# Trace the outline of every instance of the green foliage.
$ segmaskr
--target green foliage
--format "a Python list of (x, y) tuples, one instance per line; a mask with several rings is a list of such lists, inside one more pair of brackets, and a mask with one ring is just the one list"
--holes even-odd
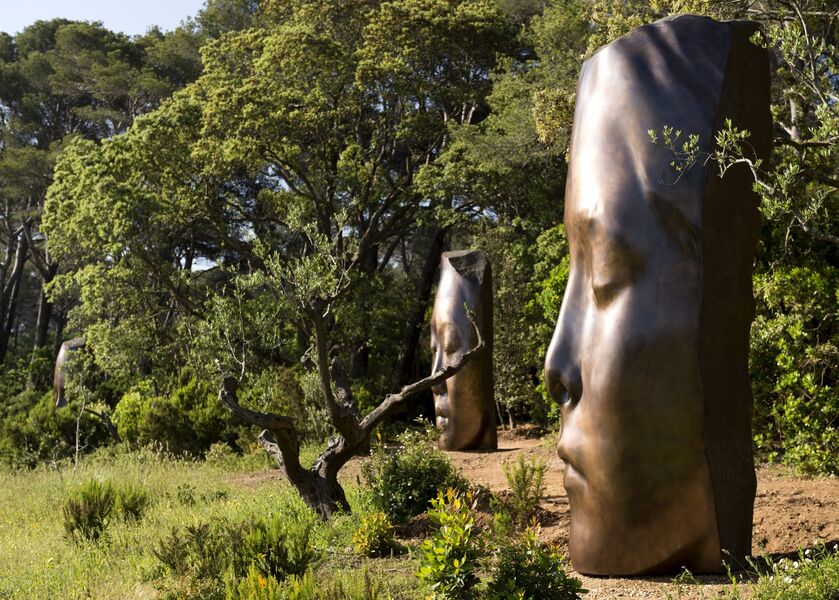
[(839, 271), (825, 264), (787, 268), (776, 268), (773, 272), (756, 274), (755, 290), (758, 301), (758, 313), (752, 329), (750, 368), (754, 381), (755, 404), (755, 438), (758, 448), (767, 454), (770, 459), (778, 459), (809, 472), (839, 473), (839, 372), (839, 314), (835, 308), (839, 303)]
[(539, 529), (537, 525), (533, 525), (518, 536), (512, 538), (503, 538), (494, 553), (490, 576), (486, 582), (487, 598), (491, 600), (579, 600), (585, 592), (579, 579), (569, 576), (566, 572), (567, 564), (563, 557), (555, 551), (548, 548), (538, 540)]
[(131, 520), (139, 520), (143, 515), (150, 503), (151, 499), (147, 491), (143, 487), (134, 485), (127, 485), (119, 488), (118, 487), (116, 499), (116, 510), (124, 519)]
[[(273, 589), (277, 589), (275, 584), (292, 575), (302, 575), (319, 555), (311, 543), (313, 520), (291, 520), (287, 514), (264, 518), (255, 518), (240, 522), (217, 521), (173, 528), (160, 542), (154, 553), (167, 570), (179, 578), (177, 585), (168, 591), (176, 596), (186, 590), (197, 588), (208, 597), (222, 597), (226, 586), (228, 594), (237, 593), (242, 586), (247, 590), (254, 580), (252, 573), (257, 573), (256, 579), (272, 580)], [(243, 577), (241, 584), (231, 583)]]
[(80, 445), (83, 453), (109, 442), (109, 437), (100, 420), (86, 411), (79, 415), (80, 407), (78, 401), (72, 401), (65, 407), (55, 409), (53, 392), (42, 393), (31, 390), (26, 390), (11, 398), (0, 415), (0, 460), (12, 466), (30, 468), (43, 461), (57, 461), (73, 457), (75, 450), (77, 420), (79, 425)]
[(408, 431), (399, 436), (400, 447), (394, 452), (388, 452), (381, 443), (375, 450), (369, 462), (364, 465), (362, 472), (373, 494), (372, 502), (375, 507), (386, 514), (393, 522), (402, 523), (412, 516), (424, 512), (430, 500), (436, 497), (440, 491), (452, 488), (461, 492), (466, 490), (467, 482), (455, 469), (446, 455), (434, 447), (431, 435), (426, 432), (416, 432)]
[(251, 568), (246, 577), (238, 581), (230, 581), (228, 585), (227, 600), (389, 600), (393, 597), (382, 591), (381, 582), (372, 578), (366, 568), (361, 575), (356, 571), (327, 578), (319, 577), (317, 580), (311, 570), (300, 576), (290, 576), (283, 584), (261, 575), (258, 570)]
[(229, 421), (229, 415), (220, 403), (210, 385), (185, 372), (181, 377), (182, 385), (176, 385), (169, 395), (156, 394), (154, 382), (148, 380), (141, 381), (122, 396), (114, 412), (113, 419), (123, 440), (135, 447), (150, 444), (161, 444), (174, 454), (201, 454), (207, 451), (213, 443), (221, 441), (229, 442), (236, 438)]
[[(800, 551), (797, 559), (784, 558), (776, 562), (770, 562), (768, 571), (763, 561), (752, 561), (751, 565), (758, 575), (757, 581), (748, 592), (748, 598), (755, 600), (831, 600), (839, 596), (839, 549), (835, 545), (831, 550), (824, 547)], [(743, 600), (746, 596), (742, 587), (733, 574), (728, 573), (733, 586), (726, 596), (726, 600)]]
[(354, 549), (360, 554), (370, 557), (384, 556), (398, 550), (399, 546), (395, 540), (393, 526), (386, 514), (382, 512), (377, 512), (361, 516), (359, 523), (353, 534), (352, 540)]
[(463, 495), (450, 488), (445, 493), (441, 492), (431, 500), (431, 507), (428, 511), (428, 516), (438, 527), (430, 539), (425, 540), (420, 547), (420, 566), (416, 574), (419, 579), (430, 587), (432, 593), (431, 598), (435, 600), (465, 600), (476, 598), (475, 589), (479, 582), (478, 573), (478, 561), (482, 551), (482, 543), (475, 526), (474, 514), (475, 504), (471, 494)]
[(526, 461), (523, 454), (519, 454), (515, 463), (503, 463), (503, 471), (509, 487), (509, 494), (499, 504), (499, 508), (507, 512), (513, 524), (524, 526), (534, 515), (543, 497), (544, 491), (544, 485), (543, 480), (547, 465), (545, 461), (532, 456)]
[(109, 482), (100, 482), (94, 479), (90, 479), (81, 485), (65, 502), (63, 509), (65, 531), (69, 537), (75, 540), (84, 539), (95, 541), (103, 535), (107, 527), (117, 499), (117, 493)]

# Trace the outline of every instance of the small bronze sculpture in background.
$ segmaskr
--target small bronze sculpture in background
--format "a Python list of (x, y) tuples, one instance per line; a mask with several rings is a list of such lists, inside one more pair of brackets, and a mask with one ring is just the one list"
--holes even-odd
[[(703, 161), (712, 150), (715, 133), (727, 118), (750, 133), (751, 158), (766, 160), (770, 151), (769, 68), (766, 51), (748, 41), (758, 28), (750, 22), (718, 22), (699, 16), (679, 16), (639, 28), (602, 49), (585, 62), (580, 76), (566, 190), (565, 223), (571, 256), (571, 270), (557, 326), (546, 359), (546, 380), (551, 394), (560, 402), (563, 422), (558, 451), (566, 464), (565, 483), (571, 507), (570, 555), (574, 569), (585, 574), (624, 575), (678, 571), (684, 566), (694, 572), (719, 572), (722, 560), (741, 561), (750, 551), (755, 478), (751, 444), (752, 394), (747, 370), (748, 336), (754, 309), (751, 274), (760, 222), (749, 171), (735, 167), (721, 180), (715, 163)], [(680, 175), (672, 168), (672, 150), (651, 141), (649, 130), (660, 131), (666, 124), (684, 132), (678, 146), (691, 134), (699, 134), (700, 160)]]
[(54, 374), (54, 386), (55, 406), (59, 408), (66, 405), (65, 388), (65, 375), (64, 371), (66, 363), (70, 360), (72, 353), (77, 350), (85, 347), (85, 338), (79, 337), (67, 341), (62, 344), (56, 359)]
[(487, 345), (486, 350), (470, 362), (458, 373), (432, 389), (435, 404), (436, 424), (443, 432), (438, 442), (440, 448), (446, 450), (497, 449), (497, 437), (493, 390), (492, 351), (492, 296), (491, 267), (482, 251), (456, 251), (443, 253), (441, 261), (441, 273), (431, 319), (430, 335), (433, 373), (447, 365), (456, 363), (460, 356), (475, 345), (476, 339), (474, 329), (468, 319), (465, 306), (476, 314), (476, 322)]

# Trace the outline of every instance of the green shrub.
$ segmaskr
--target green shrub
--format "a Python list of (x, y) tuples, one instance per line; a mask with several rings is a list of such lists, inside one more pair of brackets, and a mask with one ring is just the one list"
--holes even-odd
[[(4, 414), (0, 428), (0, 459), (14, 467), (31, 468), (43, 461), (56, 461), (72, 457), (75, 452), (77, 418), (79, 420), (79, 405), (73, 401), (67, 406), (55, 409), (53, 392), (41, 393), (27, 389), (9, 400), (3, 408)], [(79, 421), (80, 443), (81, 451), (89, 451), (108, 443), (110, 439), (102, 423), (85, 411)]]
[(352, 541), (356, 552), (369, 557), (380, 557), (390, 554), (399, 549), (394, 537), (393, 525), (385, 513), (381, 512), (361, 516), (360, 522), (353, 534)]
[(534, 525), (526, 530), (522, 535), (514, 538), (503, 538), (495, 552), (491, 572), (491, 576), (486, 584), (486, 597), (491, 600), (579, 600), (584, 591), (580, 580), (567, 575), (564, 561), (561, 555), (545, 547), (538, 539), (538, 526)]
[(769, 460), (780, 460), (805, 472), (839, 474), (839, 348), (839, 312), (835, 309), (839, 301), (839, 270), (826, 264), (777, 268), (774, 272), (756, 274), (754, 280), (757, 314), (751, 330), (750, 367), (755, 398), (754, 430), (756, 446)]
[(465, 479), (457, 472), (446, 455), (435, 448), (429, 433), (407, 432), (398, 437), (401, 446), (395, 453), (388, 453), (381, 444), (374, 452), (370, 461), (363, 466), (363, 474), (372, 492), (374, 506), (389, 516), (393, 522), (402, 523), (412, 516), (424, 512), (430, 500), (436, 497), (439, 491), (451, 488), (461, 492), (466, 490), (468, 485)]
[(150, 498), (148, 493), (143, 487), (128, 485), (119, 489), (117, 493), (116, 504), (117, 510), (122, 517), (127, 520), (139, 520), (142, 516), (150, 502)]
[(265, 520), (258, 520), (241, 528), (241, 542), (239, 554), (234, 556), (233, 564), (237, 571), (243, 571), (251, 565), (255, 566), (266, 576), (273, 577), (280, 581), (291, 575), (303, 575), (311, 564), (317, 557), (317, 553), (311, 543), (313, 522), (301, 523), (286, 523), (283, 517), (276, 517)]
[(91, 479), (82, 484), (65, 502), (63, 509), (65, 531), (74, 541), (82, 538), (90, 540), (98, 540), (106, 530), (116, 500), (116, 492), (109, 482), (101, 483), (97, 480)]
[(509, 514), (511, 520), (515, 525), (524, 526), (534, 514), (544, 495), (544, 485), (543, 481), (546, 468), (546, 462), (531, 455), (530, 460), (526, 460), (523, 454), (519, 454), (515, 462), (511, 463), (504, 463), (502, 468), (509, 487), (509, 495), (500, 502), (500, 508)]
[[(266, 577), (255, 565), (251, 565), (248, 569), (246, 576), (240, 579), (228, 573), (226, 588), (226, 600), (285, 600), (290, 595), (286, 593), (287, 586), (271, 577)], [(307, 572), (308, 577), (312, 575)]]
[[(236, 523), (217, 521), (172, 529), (161, 541), (154, 554), (166, 569), (181, 580), (176, 586), (189, 589), (201, 588), (201, 597), (213, 598), (238, 593), (240, 578), (248, 579), (252, 571), (275, 582), (282, 581), (292, 575), (303, 575), (318, 555), (311, 543), (311, 534), (314, 522), (288, 519), (288, 515), (277, 515), (267, 519), (254, 519)], [(176, 597), (177, 588), (164, 591)]]
[(475, 593), (475, 588), (479, 581), (477, 572), (479, 558), (482, 552), (482, 543), (475, 528), (473, 512), (475, 507), (471, 493), (463, 496), (450, 488), (445, 494), (441, 493), (431, 501), (432, 508), (428, 510), (428, 515), (437, 527), (432, 537), (424, 541), (420, 547), (420, 566), (416, 576), (430, 587), (432, 600), (465, 600), (478, 597)]
[[(786, 558), (771, 564), (768, 571), (759, 563), (751, 560), (754, 570), (761, 573), (752, 587), (748, 596), (752, 600), (834, 600), (839, 598), (839, 545), (834, 544), (832, 550), (823, 547), (819, 549), (800, 551), (797, 559), (793, 560)], [(733, 574), (728, 573), (733, 586), (726, 596), (727, 600), (741, 600), (745, 597), (739, 584)]]
[(138, 383), (122, 396), (114, 411), (113, 420), (123, 440), (135, 447), (154, 443), (163, 445), (175, 455), (199, 455), (205, 453), (216, 442), (234, 443), (235, 431), (231, 424), (229, 415), (217, 398), (217, 392), (206, 382), (200, 380), (185, 369), (173, 384), (171, 394), (157, 393), (152, 382), (147, 379)]

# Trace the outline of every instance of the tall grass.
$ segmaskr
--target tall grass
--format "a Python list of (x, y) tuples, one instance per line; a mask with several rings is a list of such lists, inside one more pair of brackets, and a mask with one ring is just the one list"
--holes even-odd
[[(102, 452), (84, 459), (75, 471), (69, 466), (41, 467), (31, 471), (12, 471), (0, 469), (0, 598), (29, 599), (51, 598), (74, 599), (80, 598), (123, 599), (156, 597), (156, 586), (168, 574), (153, 552), (164, 534), (175, 528), (217, 520), (244, 521), (256, 516), (271, 516), (279, 513), (301, 515), (308, 510), (294, 491), (275, 472), (267, 469), (262, 458), (203, 462), (175, 459), (164, 453), (147, 449), (131, 453)], [(75, 543), (67, 538), (63, 523), (64, 504), (82, 484), (91, 480), (108, 481), (117, 489), (143, 489), (151, 499), (136, 519), (111, 519), (107, 526), (107, 533), (98, 540), (79, 539)], [(351, 553), (352, 517), (339, 517), (334, 522), (317, 528), (313, 533), (313, 543), (332, 553)], [(349, 488), (348, 497), (353, 506), (363, 510), (370, 501), (356, 489)]]

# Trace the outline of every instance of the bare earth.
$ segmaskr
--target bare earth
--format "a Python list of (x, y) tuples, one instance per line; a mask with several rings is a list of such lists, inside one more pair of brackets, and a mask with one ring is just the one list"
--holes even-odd
[[(832, 546), (839, 541), (839, 478), (805, 478), (793, 475), (780, 466), (759, 467), (757, 474), (758, 481), (754, 520), (754, 550), (756, 554), (784, 555), (825, 542)], [(534, 455), (547, 461), (548, 468), (545, 478), (545, 499), (541, 516), (543, 539), (566, 552), (570, 521), (569, 507), (563, 484), (564, 464), (556, 455), (552, 438), (530, 439), (502, 434), (497, 452), (450, 452), (451, 459), (473, 483), (483, 485), (496, 493), (508, 489), (501, 464), (516, 460), (517, 454)], [(580, 576), (589, 592), (585, 597), (590, 600), (634, 598), (681, 598), (687, 600), (717, 598), (732, 586), (726, 576), (698, 576), (699, 584), (673, 582), (672, 578), (596, 578)], [(360, 470), (360, 459), (355, 459), (342, 470), (342, 479), (355, 482)]]

